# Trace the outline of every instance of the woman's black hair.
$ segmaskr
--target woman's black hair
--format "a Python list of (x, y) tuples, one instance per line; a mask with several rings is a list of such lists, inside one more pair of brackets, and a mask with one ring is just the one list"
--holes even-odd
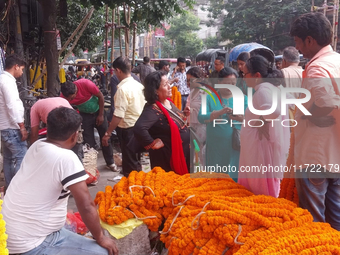
[(237, 60), (239, 60), (245, 62), (250, 58), (250, 53), (248, 52), (242, 52), (238, 55)]
[(201, 70), (202, 69), (196, 66), (193, 67), (192, 67), (186, 72), (187, 76), (188, 74), (196, 78), (203, 78), (204, 76), (203, 71)]
[(144, 92), (145, 100), (146, 100), (148, 104), (154, 104), (158, 99), (157, 93), (156, 93), (160, 86), (161, 81), (162, 77), (167, 75), (166, 72), (162, 71), (156, 71), (147, 75), (145, 79), (144, 80), (144, 87), (145, 85)]
[[(250, 58), (250, 53), (248, 52), (242, 52), (238, 55), (237, 60), (245, 62)], [(239, 71), (239, 77), (242, 77), (243, 79), (243, 73), (240, 69)]]
[(277, 69), (273, 69), (267, 59), (259, 55), (255, 55), (247, 60), (246, 65), (248, 72), (254, 75), (256, 73), (260, 73), (261, 76), (263, 80), (271, 83), (275, 86), (279, 86), (279, 85), (283, 84), (283, 75), (281, 71)]
[(235, 75), (236, 78), (238, 78), (238, 74), (236, 70), (230, 67), (225, 67), (219, 71), (218, 76), (219, 78), (223, 78), (227, 77), (231, 75)]

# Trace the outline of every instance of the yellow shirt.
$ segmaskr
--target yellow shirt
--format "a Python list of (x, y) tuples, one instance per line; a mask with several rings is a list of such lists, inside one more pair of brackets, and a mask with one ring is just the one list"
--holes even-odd
[(59, 71), (59, 77), (60, 83), (65, 83), (66, 82), (66, 78), (65, 71), (62, 67)]
[[(32, 85), (33, 82), (34, 75), (35, 73), (36, 68), (37, 70), (35, 78), (36, 79), (40, 76), (41, 72), (40, 71), (40, 67), (38, 66), (37, 68), (37, 65), (34, 69), (30, 69), (30, 81)], [(41, 89), (42, 87), (42, 80), (40, 79), (36, 84), (34, 88), (37, 89)]]
[[(338, 169), (340, 161), (340, 96), (335, 93), (330, 76), (331, 75), (335, 80), (340, 90), (340, 54), (334, 52), (332, 48), (328, 45), (321, 49), (311, 60), (307, 65), (303, 77), (302, 88), (308, 89), (311, 93), (311, 99), (303, 105), (309, 111), (314, 103), (317, 107), (332, 107), (335, 109), (330, 113), (336, 120), (336, 124), (329, 127), (318, 127), (308, 120), (302, 118), (303, 114), (298, 108), (296, 113), (295, 118), (298, 123), (295, 129), (295, 149), (294, 153), (295, 163), (298, 167), (306, 168), (308, 164), (318, 164), (325, 168), (330, 172), (334, 172)], [(318, 167), (313, 170), (320, 169)]]
[(118, 126), (121, 128), (129, 128), (134, 126), (142, 111), (146, 102), (143, 94), (144, 86), (140, 83), (134, 80), (134, 78), (130, 76), (130, 77), (126, 78), (119, 83), (117, 87), (117, 91), (114, 97), (114, 101), (115, 107), (114, 115), (117, 117), (122, 118)]

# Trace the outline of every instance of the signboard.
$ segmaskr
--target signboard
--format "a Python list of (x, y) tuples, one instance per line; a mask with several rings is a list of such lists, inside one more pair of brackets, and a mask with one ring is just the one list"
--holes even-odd
[(164, 38), (165, 36), (165, 31), (161, 28), (156, 28), (155, 31), (155, 35), (154, 33), (155, 37), (156, 38)]
[(57, 33), (56, 37), (57, 49), (58, 51), (61, 50), (62, 46), (61, 42), (60, 31), (58, 30), (56, 30), (56, 35)]

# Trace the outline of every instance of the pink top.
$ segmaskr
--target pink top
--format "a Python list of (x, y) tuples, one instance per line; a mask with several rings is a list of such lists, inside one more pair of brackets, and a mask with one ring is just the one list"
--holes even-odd
[[(288, 112), (286, 108), (286, 115), (281, 115), (281, 100), (280, 96), (277, 99), (277, 108), (272, 114), (263, 116), (268, 120), (272, 119), (277, 121), (266, 124), (269, 125), (269, 140), (263, 137), (260, 141), (258, 128), (249, 126), (248, 121), (260, 118), (254, 114), (247, 108), (245, 111), (245, 121), (246, 125), (241, 127), (241, 132), (240, 136), (241, 146), (239, 166), (238, 182), (256, 195), (269, 195), (274, 197), (278, 197), (280, 189), (280, 180), (283, 176), (283, 171), (281, 167), (286, 166), (286, 158), (289, 148), (290, 129), (281, 125), (282, 121), (285, 121), (287, 126), (289, 122)], [(253, 105), (255, 109), (262, 110), (267, 110), (271, 108), (274, 100), (272, 94), (273, 90), (277, 90), (277, 94), (281, 95), (281, 86), (276, 87), (269, 83), (265, 82), (260, 84), (255, 87), (255, 92), (253, 96)], [(275, 167), (280, 169), (280, 171), (265, 171), (271, 167)], [(248, 169), (258, 169), (258, 172), (246, 171)]]
[(31, 122), (31, 127), (34, 127), (39, 125), (41, 121), (45, 123), (47, 123), (47, 117), (50, 112), (51, 111), (56, 108), (61, 106), (69, 108), (72, 108), (70, 104), (66, 99), (59, 97), (52, 97), (50, 98), (42, 99), (38, 101), (32, 106), (30, 114)]
[[(76, 97), (71, 101), (70, 102), (71, 105), (79, 105), (89, 100), (93, 95), (97, 95), (100, 92), (98, 87), (91, 81), (87, 79), (80, 79), (76, 81), (74, 81), (74, 83), (77, 87), (78, 90), (77, 91)], [(63, 94), (62, 97), (64, 97)]]
[(319, 107), (334, 107), (335, 109), (330, 113), (336, 120), (336, 124), (332, 126), (322, 128), (315, 125), (308, 120), (302, 119), (303, 113), (298, 109), (296, 113), (296, 120), (298, 124), (295, 128), (295, 152), (294, 156), (296, 165), (306, 168), (306, 164), (319, 164), (323, 167), (332, 172), (336, 170), (334, 166), (340, 164), (340, 110), (338, 109), (340, 105), (340, 96), (335, 93), (330, 76), (331, 75), (335, 80), (340, 90), (339, 80), (340, 76), (340, 54), (333, 51), (332, 47), (328, 45), (321, 49), (311, 60), (306, 66), (303, 77), (302, 88), (308, 89), (311, 93), (311, 98), (308, 103), (303, 104), (307, 110), (310, 110), (313, 104)]

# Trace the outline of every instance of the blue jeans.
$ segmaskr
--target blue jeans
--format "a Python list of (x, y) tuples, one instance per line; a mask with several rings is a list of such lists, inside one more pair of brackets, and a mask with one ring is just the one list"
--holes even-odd
[(21, 134), (19, 129), (6, 129), (1, 131), (1, 138), (3, 154), (3, 166), (6, 185), (7, 188), (12, 179), (19, 169), (22, 161), (26, 153), (27, 149), (27, 145), (26, 141), (21, 141)]
[(186, 105), (187, 100), (188, 96), (189, 95), (181, 95), (181, 97), (182, 109), (178, 109), (181, 110), (183, 111)]
[(22, 253), (20, 255), (73, 255), (108, 255), (108, 250), (104, 248), (97, 244), (95, 240), (90, 239), (77, 234), (63, 228), (59, 231), (54, 232), (47, 236), (43, 243), (28, 252)]
[[(299, 206), (303, 208), (308, 210), (312, 215), (315, 222), (327, 222), (336, 230), (340, 231), (340, 181), (339, 174), (333, 174), (329, 173), (325, 176), (329, 177), (324, 179), (325, 175), (316, 175), (315, 173), (311, 173), (305, 169), (302, 170), (304, 171), (295, 173), (296, 180), (296, 185), (299, 198)], [(338, 178), (328, 178), (333, 175)]]

